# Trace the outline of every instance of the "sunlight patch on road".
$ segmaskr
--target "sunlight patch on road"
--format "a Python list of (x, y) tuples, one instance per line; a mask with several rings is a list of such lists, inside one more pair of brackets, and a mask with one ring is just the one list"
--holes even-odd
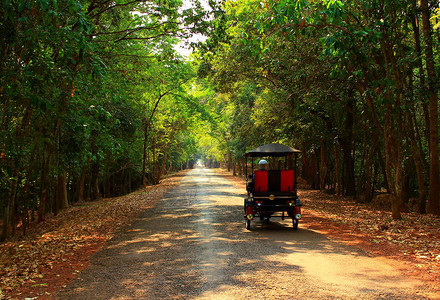
[[(290, 261), (294, 262), (302, 267), (306, 273), (317, 278), (323, 283), (343, 289), (367, 289), (372, 287), (385, 289), (410, 288), (415, 288), (414, 281), (402, 279), (400, 273), (392, 266), (375, 258), (364, 257), (347, 253), (342, 254), (322, 253), (313, 253), (313, 260), (310, 260), (310, 253), (299, 252), (283, 257), (283, 261)], [(376, 280), (381, 277), (380, 281)]]

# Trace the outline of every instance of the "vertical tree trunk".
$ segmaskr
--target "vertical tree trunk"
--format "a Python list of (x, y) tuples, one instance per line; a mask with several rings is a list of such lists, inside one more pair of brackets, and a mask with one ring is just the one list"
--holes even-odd
[(374, 149), (371, 147), (372, 148), (368, 149), (367, 154), (365, 166), (365, 183), (363, 197), (364, 202), (371, 202), (373, 197), (372, 180), (372, 162), (374, 153)]
[(313, 175), (312, 184), (312, 188), (317, 189), (319, 189), (319, 164), (316, 153), (312, 153), (310, 156), (310, 158), (312, 169), (312, 177)]
[(386, 106), (384, 130), (384, 137), (387, 160), (387, 173), (388, 181), (391, 185), (392, 199), (392, 215), (393, 219), (402, 219), (401, 210), (404, 198), (405, 180), (406, 174), (404, 150), (402, 148), (404, 144), (404, 140), (403, 136), (406, 129), (405, 123), (408, 121), (403, 117), (406, 115), (395, 112), (395, 108), (400, 108), (402, 104), (402, 92), (404, 88), (403, 72), (402, 71), (403, 67), (397, 62), (394, 45), (384, 42), (381, 44), (385, 62), (386, 78), (395, 82), (396, 88), (394, 92), (392, 89), (387, 89), (385, 95), (389, 102)]
[(416, 141), (416, 134), (414, 129), (415, 127), (415, 121), (409, 111), (407, 111), (407, 118), (409, 119), (407, 132), (409, 133), (411, 142), (413, 161), (414, 161), (419, 189), (419, 195), (416, 208), (417, 212), (422, 213), (426, 213), (426, 196), (425, 183), (425, 179), (423, 171), (424, 167), (423, 166), (423, 160), (421, 152)]
[(344, 193), (342, 193), (346, 196), (354, 196), (356, 193), (355, 175), (354, 172), (354, 163), (352, 154), (352, 150), (350, 146), (344, 144), (343, 147), (343, 189)]
[[(10, 191), (7, 197), (7, 203), (4, 208), (3, 215), (3, 226), (0, 238), (0, 241), (4, 241), (4, 240), (12, 235), (14, 231), (15, 223), (14, 225), (15, 215), (16, 197), (18, 184), (17, 183), (17, 179), (11, 179), (11, 184)], [(15, 178), (17, 178), (18, 174), (18, 170), (17, 169)]]
[(312, 188), (316, 188), (317, 180), (316, 181), (315, 155), (316, 154), (312, 153), (308, 156), (305, 150), (305, 145), (303, 145), (302, 150), (301, 160), (302, 164), (302, 171), (301, 175), (307, 182)]
[(390, 114), (392, 109), (389, 105), (385, 124), (384, 129), (385, 150), (386, 158), (386, 173), (388, 181), (390, 186), (391, 196), (392, 218), (398, 220), (402, 218), (401, 213), (402, 198), (403, 184), (403, 169), (402, 162), (397, 152), (399, 152), (398, 148), (402, 145), (398, 145), (394, 136), (393, 135), (394, 127), (392, 126), (392, 122)]
[(146, 123), (144, 131), (143, 151), (142, 170), (142, 184), (145, 189), (147, 186), (146, 168), (147, 158), (147, 149), (148, 131), (148, 127)]
[(97, 200), (101, 198), (99, 183), (99, 180), (97, 176), (95, 177), (94, 177), (92, 181), (93, 195), (93, 200)]
[(57, 183), (57, 192), (56, 211), (57, 211), (68, 208), (67, 188), (66, 187), (66, 176), (67, 175), (63, 174), (58, 176)]
[(353, 149), (353, 141), (354, 113), (354, 96), (347, 103), (347, 110), (345, 122), (344, 135), (343, 139), (338, 140), (342, 149), (343, 153), (343, 173), (342, 180), (343, 192), (345, 196), (355, 196), (356, 192), (356, 186), (354, 170)]
[(395, 192), (394, 196), (392, 200), (392, 217), (394, 220), (398, 220), (402, 219), (401, 213), (404, 195), (403, 196), (404, 191), (404, 187), (405, 183), (404, 182), (405, 178), (404, 173), (403, 166), (399, 165), (395, 168), (394, 177), (395, 175), (395, 183), (394, 181), (395, 189), (394, 187)]
[(424, 92), (427, 88), (425, 78), (425, 72), (423, 64), (421, 43), (420, 40), (420, 32), (417, 9), (417, 0), (413, 0), (412, 5), (411, 21), (412, 25), (415, 45), (416, 60), (418, 68), (418, 74), (420, 82), (420, 90), (423, 92), (418, 92), (417, 95), (418, 100), (420, 101), (423, 109), (423, 113), (425, 121), (426, 126), (425, 133), (429, 142), (429, 129), (430, 127), (428, 102), (423, 100), (425, 96)]
[(83, 166), (81, 173), (81, 174), (79, 182), (78, 193), (78, 197), (77, 201), (79, 202), (83, 202), (84, 200), (84, 191), (86, 176), (86, 170), (87, 170), (85, 166)]
[(337, 144), (335, 144), (334, 147), (335, 168), (335, 185), (336, 183), (335, 191), (336, 195), (341, 195), (341, 179), (339, 161), (339, 150)]
[(132, 192), (131, 177), (130, 172), (128, 175), (128, 193), (131, 193)]
[(325, 140), (323, 139), (321, 140), (320, 159), (320, 190), (325, 190), (325, 186), (327, 174), (327, 167), (325, 157)]
[(160, 169), (158, 169), (157, 176), (155, 180), (155, 184), (159, 184), (166, 165), (167, 159), (168, 149), (166, 149), (162, 159), (163, 159), (162, 163), (160, 167)]
[(91, 185), (90, 183), (91, 189), (91, 200), (101, 199), (100, 193), (99, 180), (99, 167), (98, 163), (93, 163), (91, 175)]
[(433, 54), (432, 39), (432, 33), (430, 19), (430, 13), (428, 4), (429, 0), (421, 0), (420, 7), (422, 15), (423, 31), (425, 46), (426, 67), (428, 78), (429, 112), (429, 156), (430, 160), (429, 177), (429, 190), (427, 210), (430, 213), (440, 215), (440, 206), (439, 195), (440, 191), (439, 164), (439, 153), (438, 108), (438, 98), (436, 84), (437, 86), (438, 80), (435, 69), (435, 63)]
[(43, 153), (42, 173), (41, 176), (41, 184), (40, 201), (38, 209), (38, 222), (42, 222), (45, 218), (48, 190), (49, 182), (48, 184), (49, 163), (49, 158), (47, 153)]

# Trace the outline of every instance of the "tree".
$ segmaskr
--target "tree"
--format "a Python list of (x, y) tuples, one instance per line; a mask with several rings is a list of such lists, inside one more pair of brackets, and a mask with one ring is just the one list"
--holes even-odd
[(425, 41), (425, 50), (426, 68), (428, 80), (429, 114), (429, 153), (430, 161), (429, 178), (430, 186), (428, 200), (428, 211), (433, 214), (440, 215), (440, 201), (439, 197), (440, 193), (439, 162), (439, 147), (438, 114), (438, 89), (437, 87), (438, 77), (435, 70), (435, 60), (433, 52), (433, 42), (431, 34), (432, 29), (430, 19), (431, 14), (427, 0), (421, 0), (420, 5), (423, 27), (423, 33)]
[[(268, 1), (264, 3), (253, 1), (225, 2), (226, 27), (222, 41), (216, 43), (208, 41), (203, 49), (203, 74), (207, 74), (216, 84), (218, 91), (235, 93), (238, 82), (252, 82), (261, 87), (256, 97), (257, 101), (251, 110), (256, 119), (265, 125), (266, 141), (283, 140), (283, 136), (296, 136), (286, 141), (304, 143), (304, 158), (310, 158), (310, 162), (303, 160), (303, 170), (310, 169), (310, 180), (314, 181), (318, 173), (321, 188), (332, 185), (334, 179), (346, 194), (351, 194), (363, 201), (371, 200), (374, 186), (387, 188), (391, 195), (394, 219), (401, 218), (401, 206), (408, 201), (408, 190), (415, 172), (419, 187), (420, 203), (424, 202), (424, 178), (423, 160), (430, 153), (430, 175), (438, 179), (438, 172), (432, 171), (438, 163), (437, 140), (429, 144), (435, 148), (426, 149), (423, 145), (424, 140), (433, 138), (418, 128), (434, 126), (434, 138), (438, 138), (438, 116), (428, 114), (422, 92), (424, 85), (423, 62), (428, 68), (429, 56), (432, 62), (437, 58), (425, 51), (426, 59), (422, 59), (417, 40), (417, 20), (422, 16), (406, 8), (413, 6), (414, 1)], [(434, 203), (438, 204), (435, 179), (430, 181), (430, 193), (436, 194)], [(435, 106), (436, 89), (431, 85), (431, 107)], [(338, 148), (343, 152), (343, 167), (340, 173)], [(424, 29), (430, 29), (429, 10), (426, 14)], [(298, 121), (298, 127), (287, 127), (286, 123)], [(417, 171), (410, 174), (410, 164), (415, 164)], [(428, 46), (424, 49), (432, 49), (429, 45), (429, 34), (424, 34)], [(332, 149), (335, 142), (335, 151), (325, 151), (326, 147)], [(431, 72), (430, 78), (435, 78), (435, 74)], [(414, 33), (415, 39), (408, 38)], [(278, 99), (270, 99), (274, 94)], [(419, 115), (413, 111), (423, 111)]]
[[(190, 9), (180, 10), (181, 1), (104, 1), (46, 0), (31, 1), (5, 1), (0, 4), (1, 19), (0, 24), (1, 56), (0, 71), (0, 146), (1, 150), (0, 171), (0, 217), (3, 221), (1, 240), (13, 235), (21, 217), (24, 231), (36, 211), (42, 221), (47, 213), (56, 213), (70, 203), (128, 192), (140, 182), (142, 155), (142, 138), (145, 126), (142, 101), (153, 93), (147, 90), (147, 77), (158, 65), (163, 70), (168, 62), (171, 71), (176, 60), (173, 45), (191, 31), (203, 31), (206, 24), (202, 22), (204, 15), (200, 5)], [(177, 126), (175, 134), (185, 129)]]

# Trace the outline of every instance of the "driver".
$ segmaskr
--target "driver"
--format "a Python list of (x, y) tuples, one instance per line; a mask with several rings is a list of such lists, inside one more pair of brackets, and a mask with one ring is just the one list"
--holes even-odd
[(259, 168), (259, 170), (267, 170), (268, 168), (268, 163), (265, 159), (261, 159), (258, 164)]

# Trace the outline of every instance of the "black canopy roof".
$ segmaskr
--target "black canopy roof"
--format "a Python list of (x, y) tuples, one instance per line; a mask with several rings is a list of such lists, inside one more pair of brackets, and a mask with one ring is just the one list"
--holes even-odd
[(301, 153), (301, 151), (290, 147), (288, 146), (277, 143), (270, 143), (272, 144), (267, 144), (256, 148), (245, 153), (244, 156), (249, 157), (256, 157), (273, 156), (277, 157), (281, 156), (285, 156), (289, 154), (296, 153)]

